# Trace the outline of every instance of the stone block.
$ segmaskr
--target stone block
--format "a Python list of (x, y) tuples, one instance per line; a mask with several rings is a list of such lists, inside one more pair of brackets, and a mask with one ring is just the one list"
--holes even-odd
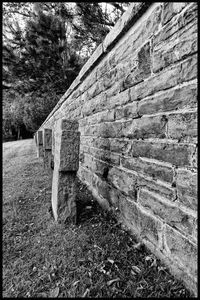
[(187, 112), (173, 113), (168, 115), (168, 121), (167, 134), (168, 138), (182, 140), (187, 139), (189, 142), (190, 138), (197, 137), (197, 113), (198, 112), (194, 111), (192, 112)]
[(42, 130), (41, 130), (37, 132), (38, 136), (38, 145), (43, 145), (43, 134)]
[(138, 202), (146, 209), (155, 216), (160, 218), (169, 225), (179, 230), (182, 234), (192, 236), (194, 225), (195, 227), (195, 218), (191, 215), (187, 213), (180, 209), (177, 205), (177, 203), (173, 203), (160, 195), (155, 193), (151, 192), (144, 188), (142, 188), (139, 192), (139, 197)]
[[(191, 55), (197, 51), (197, 21), (196, 17), (193, 22), (185, 26), (172, 36), (168, 40), (169, 31), (167, 28), (167, 38), (164, 33), (163, 32), (164, 37), (160, 36), (161, 40), (156, 37), (154, 42), (153, 61), (153, 71), (154, 73), (188, 56)], [(174, 29), (174, 24), (172, 24), (172, 29)], [(156, 44), (156, 39), (158, 41)]]
[(103, 82), (103, 89), (106, 90), (112, 86), (117, 80), (117, 69), (116, 67), (110, 70), (108, 71), (110, 72), (105, 73), (102, 78)]
[(175, 188), (174, 188), (169, 184), (165, 182), (160, 181), (151, 179), (151, 178), (141, 174), (137, 173), (137, 188), (143, 188), (148, 187), (148, 191), (149, 190), (156, 193), (163, 197), (168, 199), (171, 201), (175, 201), (177, 197)]
[(79, 124), (78, 123), (77, 121), (74, 121), (63, 119), (61, 123), (61, 130), (73, 131), (77, 131), (78, 129)]
[(43, 145), (38, 145), (38, 152), (37, 157), (42, 157), (43, 159), (44, 155), (44, 152)]
[(167, 166), (165, 163), (161, 163), (152, 161), (149, 161), (143, 158), (137, 157), (138, 158), (130, 157), (121, 157), (120, 160), (121, 164), (123, 167), (134, 171), (151, 177), (156, 180), (156, 179), (163, 180), (161, 181), (172, 183), (173, 181), (173, 170), (171, 166)]
[(166, 137), (166, 133), (167, 119), (165, 115), (160, 115), (158, 116), (146, 116), (138, 119), (134, 119), (130, 121), (126, 121), (122, 123), (122, 132), (121, 136), (122, 136), (134, 139), (155, 138), (164, 138)]
[[(168, 89), (177, 85), (179, 81), (181, 70), (181, 65), (176, 65), (166, 71), (161, 72), (150, 77), (148, 79), (141, 83), (137, 85), (130, 88), (130, 102), (134, 101), (139, 100), (156, 93), (157, 92), (162, 91)], [(183, 78), (182, 81), (184, 81)]]
[(94, 178), (96, 179), (94, 184), (95, 188), (100, 196), (105, 199), (110, 203), (110, 195), (111, 187), (103, 180), (101, 180), (98, 176)]
[(52, 151), (50, 150), (44, 150), (44, 162), (43, 160), (44, 164), (44, 168), (48, 170), (51, 170), (52, 168)]
[(192, 166), (193, 164), (193, 154), (195, 150), (195, 145), (186, 144), (182, 143), (176, 144), (178, 143), (169, 143), (165, 141), (154, 142), (146, 141), (141, 141), (133, 140), (131, 150), (128, 152), (130, 156), (135, 157), (145, 157), (155, 159), (159, 161), (162, 161), (167, 162), (180, 167), (183, 166)]
[(106, 95), (105, 93), (101, 93), (101, 94), (97, 96), (90, 101), (86, 101), (83, 106), (82, 113), (83, 117), (88, 116), (95, 113), (103, 110), (108, 109), (107, 104)]
[(127, 119), (132, 118), (136, 118), (138, 117), (137, 108), (137, 102), (134, 102), (130, 104), (124, 106), (124, 105), (120, 107), (116, 107), (115, 112), (115, 119), (118, 120), (123, 118)]
[(140, 226), (140, 236), (142, 239), (146, 239), (152, 243), (157, 247), (155, 248), (161, 248), (162, 242), (162, 232), (163, 224), (162, 222), (140, 206), (138, 207), (138, 211)]
[[(162, 25), (166, 24), (168, 22), (175, 16), (183, 10), (190, 2), (165, 2), (163, 6), (163, 12)], [(189, 8), (188, 9), (189, 11)]]
[(61, 171), (77, 171), (79, 166), (79, 152), (80, 136), (80, 132), (75, 132), (67, 130), (63, 130), (61, 134), (60, 141), (60, 146), (59, 143), (59, 136), (56, 142), (55, 155), (55, 159), (58, 163), (60, 172)]
[(104, 59), (100, 62), (96, 68), (97, 80), (102, 77), (105, 73), (109, 72), (110, 68), (109, 60), (106, 58)]
[(107, 94), (107, 98), (106, 106), (109, 110), (110, 109), (114, 108), (120, 105), (122, 106), (126, 104), (130, 101), (130, 97), (129, 90), (125, 90), (125, 91), (119, 93), (113, 96), (109, 97), (108, 96), (110, 94)]
[(76, 194), (76, 172), (69, 172), (65, 173), (61, 172), (54, 168), (52, 186), (52, 205), (54, 217), (56, 221), (63, 222), (63, 224), (66, 220), (70, 220), (76, 223), (76, 200), (75, 202)]
[(44, 146), (44, 150), (51, 150), (52, 148), (52, 130), (50, 129), (44, 128), (43, 133)]
[(147, 78), (151, 75), (151, 65), (150, 48), (150, 44), (148, 41), (139, 51), (136, 58), (137, 64), (133, 71), (128, 75), (124, 81), (123, 85), (123, 89), (126, 89), (132, 86), (137, 84)]
[(94, 83), (87, 91), (87, 100), (89, 100), (93, 98), (99, 94), (104, 90), (103, 86), (100, 83), (100, 81), (98, 81)]
[(179, 82), (188, 81), (197, 78), (197, 54), (195, 54), (187, 59), (182, 63), (181, 68)]
[(124, 138), (116, 138), (114, 139), (109, 139), (109, 149), (113, 152), (120, 153), (118, 154), (124, 155), (128, 155), (130, 153), (132, 145), (132, 141), (130, 139)]
[(197, 275), (197, 245), (189, 240), (188, 238), (184, 236), (176, 230), (171, 227), (167, 225), (166, 224), (164, 239), (165, 237), (165, 247), (164, 249), (166, 253), (170, 256), (172, 260), (174, 260), (179, 264), (181, 268), (186, 270), (192, 275), (196, 277)]
[(131, 227), (135, 235), (139, 236), (141, 232), (141, 221), (140, 217), (141, 217), (139, 209), (137, 204), (133, 201), (132, 201), (123, 195), (121, 195), (119, 201), (119, 209), (124, 220), (128, 223), (129, 227)]
[(88, 125), (92, 125), (98, 123), (112, 121), (114, 120), (114, 110), (105, 110), (107, 111), (103, 111), (90, 116), (86, 117), (78, 122), (80, 127)]
[(110, 184), (121, 191), (123, 193), (129, 196), (135, 201), (136, 201), (136, 187), (137, 175), (129, 172), (127, 172), (121, 169), (116, 167), (111, 167), (108, 173), (107, 179)]
[(115, 165), (119, 165), (120, 161), (120, 156), (117, 154), (111, 152), (111, 151), (99, 149), (94, 148), (91, 150), (91, 154), (96, 158), (105, 162), (109, 164)]
[(197, 103), (197, 85), (196, 83), (192, 83), (188, 85), (175, 88), (165, 91), (161, 94), (151, 96), (145, 99), (138, 102), (138, 114), (141, 116), (147, 114), (152, 114), (160, 112), (164, 112), (176, 110), (186, 108), (191, 108), (196, 107)]
[(90, 170), (85, 168), (81, 165), (80, 164), (77, 174), (78, 176), (84, 183), (85, 181), (88, 185), (92, 185), (92, 181), (93, 175), (91, 171)]
[(182, 168), (178, 168), (177, 171), (177, 175), (176, 184), (178, 199), (180, 203), (189, 208), (195, 211), (197, 210), (197, 172), (195, 171), (190, 170)]
[[(108, 138), (109, 137), (115, 137), (120, 136), (121, 128), (121, 123), (115, 122), (105, 122), (107, 123), (102, 123), (94, 125), (89, 126), (91, 125), (85, 126), (85, 128), (83, 130), (83, 134), (86, 135), (92, 136), (93, 135), (100, 137)], [(80, 129), (81, 131), (81, 128)]]

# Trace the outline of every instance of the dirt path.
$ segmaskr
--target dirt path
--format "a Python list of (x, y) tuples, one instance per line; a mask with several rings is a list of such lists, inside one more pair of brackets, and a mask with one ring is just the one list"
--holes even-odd
[(191, 295), (185, 288), (181, 282), (175, 279), (157, 259), (140, 245), (138, 246), (131, 236), (120, 227), (112, 216), (103, 213), (83, 184), (78, 183), (77, 190), (77, 201), (81, 206), (78, 225), (67, 224), (63, 225), (55, 223), (49, 210), (51, 198), (51, 189), (52, 173), (43, 169), (43, 160), (36, 157), (36, 147), (33, 139), (3, 143), (3, 297), (44, 297), (48, 298), (63, 297), (67, 298), (74, 297), (110, 298), (121, 297), (137, 298), (158, 297), (190, 297)]

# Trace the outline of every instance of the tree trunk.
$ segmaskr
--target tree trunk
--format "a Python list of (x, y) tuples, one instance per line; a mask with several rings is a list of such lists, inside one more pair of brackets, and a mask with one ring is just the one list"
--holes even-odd
[(21, 139), (20, 138), (20, 127), (18, 127), (17, 132), (17, 140)]

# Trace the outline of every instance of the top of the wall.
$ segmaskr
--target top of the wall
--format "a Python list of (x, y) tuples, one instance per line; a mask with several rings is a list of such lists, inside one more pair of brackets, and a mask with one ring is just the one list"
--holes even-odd
[(92, 55), (85, 64), (80, 71), (79, 74), (65, 93), (48, 116), (41, 126), (42, 127), (56, 111), (60, 108), (63, 103), (70, 95), (84, 80), (109, 51), (110, 51), (121, 38), (136, 22), (144, 13), (147, 9), (154, 2), (133, 2), (128, 8), (112, 29), (107, 35), (104, 40), (96, 49)]

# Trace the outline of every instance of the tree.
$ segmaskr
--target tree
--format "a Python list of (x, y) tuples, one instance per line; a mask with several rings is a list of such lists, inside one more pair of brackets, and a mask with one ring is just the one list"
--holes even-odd
[[(84, 63), (116, 22), (117, 19), (128, 5), (114, 2), (110, 4), (103, 5), (98, 3), (67, 3), (59, 2), (55, 3), (49, 2), (23, 3), (24, 2), (15, 3), (9, 2), (3, 4), (3, 78), (6, 87), (11, 85), (11, 89), (15, 96), (15, 100), (7, 101), (11, 93), (7, 93), (5, 100), (10, 103), (5, 106), (5, 124), (19, 128), (23, 124), (31, 131), (35, 131), (42, 123), (76, 77)], [(9, 113), (9, 109), (16, 112), (15, 114)], [(108, 12), (108, 5), (113, 8)], [(10, 124), (7, 120), (11, 120)]]

